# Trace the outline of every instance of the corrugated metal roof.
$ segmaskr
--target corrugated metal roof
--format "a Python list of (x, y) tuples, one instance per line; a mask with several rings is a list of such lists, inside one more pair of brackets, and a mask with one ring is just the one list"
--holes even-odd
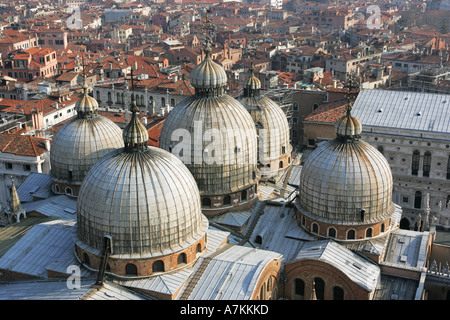
[(41, 278), (47, 278), (46, 266), (52, 263), (69, 250), (73, 252), (73, 245), (72, 234), (75, 221), (54, 220), (49, 222), (39, 224), (34, 226), (0, 258), (0, 269), (10, 270), (11, 271)]
[(323, 241), (305, 242), (304, 244), (296, 256), (294, 260), (299, 260), (314, 259), (321, 260), (337, 268), (345, 274), (354, 282), (370, 292), (375, 289), (378, 282), (381, 271), (378, 265), (331, 240), (321, 240)]
[(450, 133), (450, 95), (434, 93), (427, 93), (400, 91), (384, 90), (362, 90), (359, 94), (354, 104), (352, 111), (352, 115), (360, 120), (364, 131), (366, 126), (379, 127), (385, 127), (399, 129), (430, 132)]

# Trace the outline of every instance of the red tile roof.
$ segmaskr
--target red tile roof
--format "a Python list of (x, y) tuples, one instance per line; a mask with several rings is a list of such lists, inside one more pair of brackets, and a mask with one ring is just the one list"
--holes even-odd
[(317, 122), (328, 123), (332, 124), (335, 123), (342, 117), (346, 114), (346, 110), (347, 102), (346, 100), (343, 100), (325, 104), (319, 107), (313, 112), (304, 119), (304, 121), (313, 122)]
[(3, 153), (8, 153), (17, 155), (22, 156), (27, 156), (36, 157), (46, 152), (45, 143), (46, 139), (23, 135), (7, 134), (0, 134), (0, 151)]

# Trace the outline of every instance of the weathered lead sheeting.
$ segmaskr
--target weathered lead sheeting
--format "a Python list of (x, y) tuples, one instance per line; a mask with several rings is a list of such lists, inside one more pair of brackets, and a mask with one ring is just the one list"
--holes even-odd
[(274, 252), (239, 246), (232, 246), (210, 260), (202, 274), (198, 282), (188, 297), (189, 300), (246, 300), (250, 299), (263, 270), (272, 260), (281, 258), (281, 254)]
[(46, 280), (42, 281), (19, 281), (12, 283), (4, 284), (0, 284), (0, 300), (78, 300), (91, 289), (92, 282), (87, 282), (81, 281), (79, 288), (69, 288), (67, 285), (66, 280), (60, 281), (51, 281)]
[(450, 101), (449, 95), (443, 94), (402, 91), (388, 90), (362, 90), (358, 95), (352, 110), (352, 115), (360, 119), (363, 127), (381, 127), (398, 128), (416, 131), (429, 131), (445, 133), (450, 133)]
[(40, 173), (32, 172), (20, 185), (17, 189), (17, 193), (22, 204), (26, 202), (30, 202), (34, 200), (34, 197), (43, 199), (48, 198), (51, 194), (51, 180), (49, 174)]
[(12, 247), (0, 258), (0, 269), (6, 270), (40, 278), (47, 278), (47, 272), (46, 267), (68, 251), (73, 252), (73, 245), (72, 234), (75, 221), (56, 220), (48, 222), (42, 223), (34, 226)]
[(77, 218), (76, 213), (76, 206), (77, 204), (76, 199), (63, 195), (53, 196), (46, 199), (27, 203), (25, 203), (21, 206), (29, 213), (34, 212), (50, 217), (57, 217), (61, 219), (65, 219), (70, 220)]
[(298, 253), (292, 260), (297, 260), (314, 259), (321, 260), (334, 266), (345, 274), (354, 282), (370, 292), (375, 289), (380, 277), (381, 271), (380, 267), (374, 263), (358, 254), (340, 245), (332, 240), (323, 240), (321, 241), (305, 242)]

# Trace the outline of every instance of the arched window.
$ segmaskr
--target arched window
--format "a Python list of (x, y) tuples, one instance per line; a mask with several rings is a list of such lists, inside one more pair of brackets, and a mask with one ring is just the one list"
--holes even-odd
[(280, 169), (283, 168), (283, 161), (280, 161), (279, 163), (279, 167)]
[(196, 246), (196, 252), (199, 253), (201, 252), (202, 247), (200, 243)]
[(416, 149), (413, 153), (412, 157), (412, 161), (411, 174), (414, 175), (418, 175), (419, 166), (420, 162), (420, 152), (417, 150)]
[(302, 296), (303, 298), (305, 289), (305, 284), (303, 280), (298, 278), (296, 280), (295, 278), (294, 289), (294, 294), (297, 295)]
[(161, 99), (161, 107), (164, 108), (166, 103), (165, 100), (165, 99), (163, 96)]
[(209, 207), (210, 209), (211, 205), (211, 199), (209, 198), (203, 198), (202, 201), (202, 206), (205, 207)]
[(360, 218), (362, 222), (364, 222), (365, 216), (366, 211), (363, 209), (360, 211)]
[(137, 269), (136, 265), (132, 264), (127, 264), (125, 268), (126, 274), (127, 275), (137, 276), (138, 272), (137, 274)]
[(170, 101), (171, 107), (175, 107), (175, 99), (173, 98), (171, 98), (171, 103)]
[(59, 185), (54, 185), (55, 192), (59, 193), (60, 191)]
[(347, 239), (350, 240), (356, 239), (355, 238), (355, 230), (349, 230), (347, 233)]
[(385, 223), (381, 224), (381, 232), (385, 232), (385, 224), (383, 224)]
[(302, 225), (305, 226), (306, 221), (304, 216), (302, 216)]
[(372, 237), (372, 228), (368, 228), (366, 231), (366, 237)]
[(424, 155), (423, 170), (423, 176), (425, 177), (429, 177), (431, 166), (431, 154), (428, 150)]
[(378, 151), (382, 154), (384, 154), (384, 150), (383, 146), (378, 146)]
[(155, 272), (163, 272), (164, 270), (164, 262), (162, 260), (158, 260), (154, 262), (152, 266), (152, 271)]
[(316, 297), (319, 300), (324, 300), (325, 286), (325, 282), (320, 278), (319, 277), (315, 277), (313, 286), (314, 285)]
[(177, 261), (178, 265), (182, 264), (186, 264), (187, 262), (187, 257), (185, 253), (180, 253), (182, 254), (178, 255)]
[(328, 232), (328, 236), (332, 238), (335, 238), (336, 236), (336, 229), (334, 228), (329, 228)]
[(241, 193), (241, 201), (243, 201), (247, 200), (247, 190), (243, 190)]
[(450, 155), (448, 160), (447, 167), (447, 179), (450, 179)]
[(111, 92), (108, 92), (107, 94), (108, 98), (107, 98), (109, 103), (112, 103), (112, 99)]
[(122, 103), (121, 98), (121, 94), (122, 93), (118, 92), (116, 94), (116, 103)]
[(422, 193), (419, 191), (418, 190), (415, 194), (414, 203), (414, 208), (419, 209), (420, 209), (422, 205), (421, 206), (422, 198)]
[(69, 195), (73, 194), (72, 193), (72, 189), (68, 187), (65, 189), (65, 193)]
[(333, 300), (344, 300), (344, 290), (340, 287), (337, 286), (333, 287)]
[(312, 225), (312, 232), (317, 233), (319, 233), (319, 228), (318, 224), (314, 223)]
[(85, 251), (83, 254), (83, 262), (87, 265), (89, 266), (90, 264), (90, 260), (88, 255)]
[(223, 205), (230, 205), (231, 203), (231, 199), (230, 195), (228, 195), (224, 197), (223, 200)]

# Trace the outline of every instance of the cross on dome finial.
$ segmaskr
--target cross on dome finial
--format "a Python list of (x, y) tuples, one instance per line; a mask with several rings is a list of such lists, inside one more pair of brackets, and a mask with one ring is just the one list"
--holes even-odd
[(208, 15), (211, 11), (212, 10), (208, 9), (206, 11), (205, 19), (201, 21), (201, 24), (200, 29), (204, 32), (205, 38), (205, 42), (206, 42), (204, 51), (207, 55), (211, 51), (210, 46), (212, 42), (212, 38), (211, 35), (215, 32), (216, 28), (212, 22)]

